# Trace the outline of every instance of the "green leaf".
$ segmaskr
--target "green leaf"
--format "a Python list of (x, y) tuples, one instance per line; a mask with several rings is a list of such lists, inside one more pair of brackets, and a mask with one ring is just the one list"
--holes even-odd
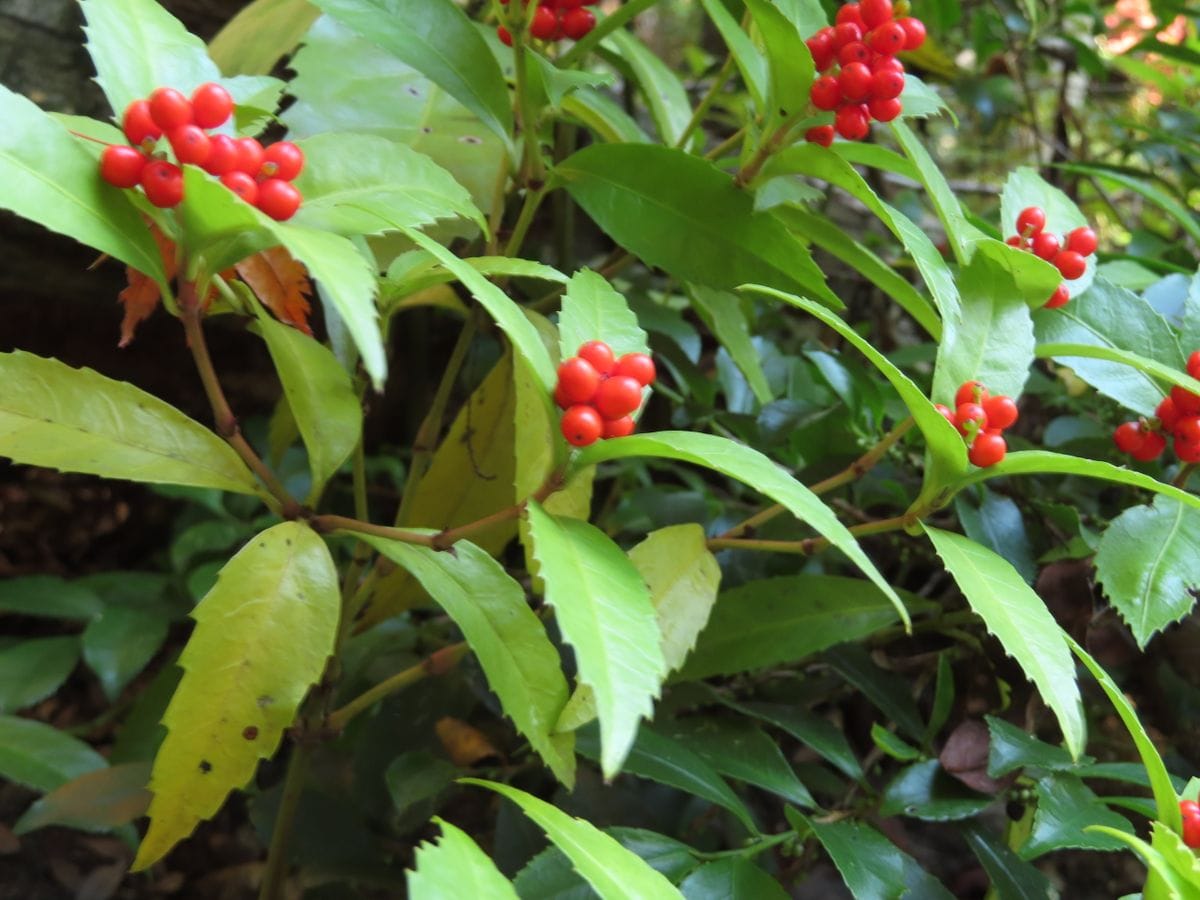
[(473, 112), (507, 144), (513, 128), (511, 104), (503, 73), (483, 37), (461, 9), (450, 0), (316, 0), (315, 5), (363, 37), (368, 39), (418, 71)]
[(629, 30), (618, 29), (607, 34), (604, 45), (616, 52), (629, 67), (641, 90), (660, 137), (664, 144), (675, 146), (691, 119), (692, 109), (687, 93), (677, 74)]
[(160, 610), (113, 606), (105, 609), (100, 615), (89, 623), (82, 636), (82, 651), (85, 662), (97, 675), (106, 696), (110, 702), (115, 702), (124, 688), (150, 661), (158, 651), (167, 637), (167, 617)]
[(742, 856), (733, 856), (703, 865), (688, 876), (679, 887), (686, 900), (787, 900), (791, 895), (773, 878)]
[(540, 105), (547, 105), (551, 110), (562, 111), (564, 99), (570, 94), (585, 87), (598, 87), (611, 85), (615, 79), (611, 73), (591, 72), (559, 67), (553, 61), (526, 46), (527, 72), (529, 80), (529, 89), (535, 98), (534, 102)]
[[(1134, 354), (1180, 372), (1184, 370), (1184, 356), (1173, 331), (1164, 318), (1139, 296), (1099, 278), (1088, 292), (1065, 307), (1040, 313), (1034, 318), (1038, 345), (1072, 344), (1082, 345)], [(1099, 391), (1139, 414), (1151, 415), (1164, 394), (1155, 380), (1137, 368), (1105, 358), (1091, 359), (1076, 355), (1062, 360), (1082, 379)]]
[(106, 767), (106, 760), (85, 743), (40, 721), (12, 716), (0, 715), (0, 777), (42, 792), (51, 791), (79, 776)]
[(595, 693), (603, 746), (601, 761), (606, 778), (617, 773), (635, 738), (639, 720), (652, 714), (652, 699), (657, 697), (666, 671), (648, 588), (628, 558), (605, 534), (583, 520), (552, 516), (532, 500), (526, 508), (534, 555), (545, 583), (546, 601), (554, 607), (564, 640), (575, 649), (580, 683), (589, 685)]
[(77, 636), (67, 636), (25, 639), (0, 651), (0, 714), (22, 709), (53, 694), (69, 676), (79, 662), (80, 642)]
[(796, 26), (778, 7), (767, 0), (747, 0), (746, 5), (761, 37), (766, 53), (770, 78), (767, 105), (764, 109), (767, 121), (764, 131), (769, 134), (778, 124), (808, 107), (808, 95), (814, 76), (813, 58)]
[(466, 833), (439, 817), (434, 817), (433, 821), (442, 830), (441, 839), (435, 843), (426, 841), (415, 848), (414, 869), (407, 872), (408, 896), (414, 900), (446, 900), (453, 897), (495, 898), (499, 900), (518, 900), (517, 892), (488, 856)]
[(0, 582), (0, 611), (7, 613), (43, 617), (69, 619), (90, 619), (100, 614), (104, 607), (103, 601), (95, 592), (81, 584), (46, 575), (36, 575), (21, 577), (10, 577)]
[[(533, 858), (517, 875), (513, 883), (524, 900), (593, 900), (597, 895), (577, 873), (564, 853), (556, 847), (550, 846)], [(603, 830), (626, 848), (631, 850), (675, 884), (700, 865), (692, 849), (685, 844), (652, 831), (636, 828), (612, 827)]]
[(1038, 572), (1020, 509), (1013, 500), (982, 487), (979, 505), (970, 502), (965, 494), (961, 494), (956, 498), (955, 509), (964, 531), (969, 538), (987, 547), (1010, 561), (1028, 583), (1032, 583)]
[(589, 88), (583, 88), (563, 98), (563, 111), (592, 131), (603, 141), (614, 143), (628, 142), (633, 143), (650, 143), (651, 139), (635, 119), (607, 95)]
[(563, 299), (558, 321), (560, 357), (564, 359), (575, 356), (580, 346), (589, 340), (600, 340), (608, 343), (617, 356), (635, 352), (648, 353), (647, 337), (623, 296), (615, 290), (604, 277), (592, 271), (585, 269), (579, 271), (570, 279)]
[(910, 762), (920, 759), (922, 755), (921, 751), (884, 727), (878, 721), (872, 724), (870, 734), (872, 741), (878, 749), (894, 759), (904, 762)]
[(0, 139), (0, 207), (115, 257), (151, 277), (165, 290), (167, 285), (161, 257), (145, 221), (125, 192), (106, 183), (99, 176), (97, 160), (65, 128), (24, 97), (0, 85), (0, 120), (6, 124)]
[(573, 785), (574, 771), (571, 736), (551, 733), (569, 692), (558, 654), (536, 614), (528, 606), (524, 590), (493, 557), (470, 542), (461, 541), (445, 552), (364, 535), (362, 539), (411, 573), (455, 622), (478, 659), (505, 712), (563, 784)]
[(795, 575), (752, 581), (721, 593), (707, 627), (680, 674), (680, 680), (697, 680), (716, 675), (727, 675), (797, 661), (840, 643), (864, 638), (897, 622), (896, 610), (889, 598), (873, 585), (860, 579), (826, 575)]
[(756, 107), (761, 112), (767, 111), (766, 98), (768, 87), (768, 72), (766, 59), (721, 0), (699, 0), (706, 13), (726, 44)]
[(894, 673), (876, 664), (864, 647), (853, 643), (845, 643), (826, 652), (823, 656), (835, 673), (853, 687), (911, 738), (916, 741), (923, 740), (924, 724), (913, 700), (910, 686), (906, 681), (896, 678)]
[(987, 774), (994, 778), (1000, 778), (1019, 769), (1031, 768), (1049, 771), (1071, 771), (1089, 758), (1077, 761), (1067, 752), (1061, 748), (1041, 741), (1012, 724), (996, 717), (988, 716), (986, 720), (989, 732)]
[(1093, 850), (1115, 850), (1123, 847), (1120, 840), (1086, 829), (1098, 825), (1133, 834), (1133, 828), (1127, 820), (1113, 811), (1075, 775), (1064, 773), (1051, 773), (1037, 780), (1038, 801), (1030, 836), (1017, 852), (1023, 859), (1030, 860), (1052, 851), (1067, 848)]
[(866, 556), (852, 535), (816, 495), (763, 454), (752, 448), (721, 437), (695, 432), (664, 431), (595, 443), (578, 454), (575, 461), (577, 469), (609, 460), (643, 456), (688, 462), (717, 471), (753, 487), (785, 507), (795, 516), (808, 524), (844, 553), (891, 599), (902, 620), (908, 625), (908, 612), (895, 592)]
[(687, 290), (693, 308), (728, 353), (744, 376), (759, 403), (764, 405), (771, 402), (774, 398), (759, 357), (759, 353), (752, 340), (747, 320), (738, 297), (730, 292), (713, 290), (699, 285), (690, 285)]
[(859, 779), (863, 778), (863, 771), (844, 733), (822, 717), (789, 705), (778, 703), (736, 703), (725, 700), (726, 705), (746, 715), (750, 715), (781, 729), (808, 746), (851, 778)]
[(454, 782), (460, 770), (447, 760), (422, 750), (413, 750), (401, 754), (390, 763), (385, 772), (385, 781), (393, 807), (399, 813), (405, 813), (418, 804), (435, 798)]
[(112, 380), (89, 369), (74, 369), (56, 360), (17, 351), (0, 355), (0, 382), (8, 386), (0, 399), (0, 453), (16, 462), (119, 479), (210, 488), (262, 496), (254, 478), (232, 448), (212, 432), (168, 404), (126, 382)]
[(285, 522), (258, 534), (222, 568), (217, 583), (191, 613), (197, 624), (180, 658), (183, 676), (162, 720), (168, 731), (155, 758), (151, 782), (150, 826), (131, 868), (142, 871), (162, 857), (201, 821), (215, 814), (231, 791), (248, 783), (259, 760), (272, 757), (310, 686), (320, 678), (333, 648), (341, 606), (337, 572), (326, 544), (305, 523)]
[(747, 282), (760, 282), (811, 296), (837, 309), (844, 305), (832, 294), (806, 248), (768, 213), (754, 213), (752, 196), (734, 186), (730, 177), (712, 164), (681, 150), (642, 144), (593, 145), (570, 156), (556, 167), (555, 173), (572, 196), (608, 235), (648, 264), (663, 268), (680, 279), (728, 290)]
[(823, 822), (808, 818), (807, 823), (834, 863), (855, 900), (895, 900), (902, 897), (920, 897), (932, 900), (949, 900), (952, 896), (939, 882), (923, 870), (915, 860), (870, 826), (851, 820)]
[(290, 52), (298, 45), (320, 12), (307, 0), (254, 0), (229, 20), (209, 43), (208, 54), (226, 75), (247, 74), (269, 74), (279, 59)]
[(882, 794), (879, 812), (881, 816), (903, 815), (927, 821), (956, 821), (976, 816), (993, 803), (995, 799), (969, 790), (960, 782), (945, 772), (937, 759), (930, 759), (907, 766), (888, 785)]
[[(1034, 168), (1022, 166), (1010, 172), (1001, 194), (1001, 232), (1006, 237), (1017, 234), (1016, 222), (1020, 212), (1029, 207), (1040, 207), (1046, 214), (1046, 231), (1063, 238), (1076, 228), (1088, 225), (1088, 221), (1082, 212), (1066, 193), (1044, 180)], [(1096, 275), (1096, 257), (1087, 257), (1087, 268), (1082, 278), (1071, 281), (1064, 281), (1072, 298), (1078, 297), (1090, 287)]]
[(290, 409), (306, 447), (312, 476), (312, 485), (308, 503), (315, 504), (327, 482), (350, 456), (361, 437), (363, 418), (362, 408), (348, 373), (329, 350), (311, 336), (277, 320), (258, 302), (253, 307)]
[(1071, 164), (1061, 164), (1060, 168), (1073, 174), (1088, 176), (1116, 184), (1133, 191), (1159, 207), (1178, 223), (1194, 241), (1200, 241), (1200, 224), (1188, 206), (1178, 200), (1152, 181), (1135, 177), (1120, 171), (1097, 165)]
[(948, 112), (957, 125), (957, 117), (951, 107), (945, 101), (935, 87), (908, 73), (900, 99), (902, 103), (901, 118), (926, 118)]
[(568, 856), (577, 870), (604, 900), (622, 900), (635, 896), (640, 900), (677, 899), (681, 896), (666, 878), (612, 837), (600, 831), (583, 819), (574, 818), (550, 804), (511, 786), (466, 777), (462, 782), (488, 788), (504, 796), (516, 804), (545, 831), (550, 840)]
[(1012, 900), (1050, 900), (1057, 895), (1048, 878), (1034, 866), (1023, 860), (1007, 847), (974, 828), (968, 828), (965, 833), (966, 841), (988, 875), (993, 890), (997, 896)]
[(150, 774), (150, 765), (142, 761), (102, 768), (82, 774), (54, 789), (31, 805), (13, 826), (14, 834), (22, 835), (39, 828), (56, 825), (88, 831), (106, 831), (131, 822), (144, 814), (151, 797), (145, 786)]
[[(457, 281), (454, 274), (440, 265), (434, 257), (424, 251), (414, 250), (396, 257), (381, 285), (380, 307), (385, 317), (417, 305), (418, 300), (424, 305), (443, 305), (450, 310), (461, 312), (466, 308), (452, 291), (437, 295), (428, 294), (419, 298), (411, 296), (432, 287)], [(554, 268), (534, 261), (507, 257), (485, 257), (462, 258), (465, 263), (487, 277), (530, 278), (566, 284), (570, 279)]]
[(1058, 719), (1068, 750), (1077, 759), (1086, 744), (1086, 726), (1073, 665), (1063, 632), (1040, 598), (1006, 559), (963, 536), (924, 525), (924, 530), (969, 603), (1008, 654), (1014, 658)]
[(1158, 822), (1152, 822), (1152, 844), (1148, 844), (1135, 835), (1122, 830), (1101, 825), (1090, 826), (1088, 830), (1112, 838), (1133, 850), (1147, 866), (1149, 871), (1141, 896), (1145, 900), (1197, 900), (1200, 896), (1200, 874), (1197, 870), (1195, 853), (1184, 844), (1180, 836), (1166, 829)]
[[(629, 753), (622, 765), (622, 772), (648, 779), (693, 795), (730, 811), (751, 833), (757, 833), (758, 829), (749, 810), (712, 766), (684, 743), (664, 735), (643, 724)], [(600, 759), (600, 745), (595, 727), (584, 727), (578, 733), (578, 751), (591, 759)]]
[(296, 224), (346, 235), (379, 233), (397, 221), (413, 227), (424, 227), (442, 219), (460, 217), (474, 222), (486, 233), (487, 225), (468, 192), (453, 176), (422, 153), (382, 137), (367, 134), (323, 133), (299, 141), (307, 160), (295, 183), (305, 200), (293, 220)]
[(1111, 522), (1102, 538), (1095, 559), (1097, 577), (1109, 599), (1129, 626), (1140, 647), (1144, 648), (1153, 635), (1188, 614), (1195, 604), (1194, 590), (1200, 587), (1200, 513), (1166, 497), (1158, 497), (1151, 506), (1131, 507)]

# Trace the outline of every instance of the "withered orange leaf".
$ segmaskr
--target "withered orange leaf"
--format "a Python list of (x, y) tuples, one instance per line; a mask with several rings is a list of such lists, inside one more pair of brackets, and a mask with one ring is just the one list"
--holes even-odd
[[(160, 289), (155, 281), (135, 268), (126, 266), (126, 274), (128, 285), (118, 294), (118, 300), (124, 307), (124, 314), (121, 326), (121, 336), (118, 347), (124, 348), (132, 341), (138, 324), (152, 313), (160, 300)], [(152, 222), (149, 227), (160, 253), (168, 282), (174, 278), (177, 271), (175, 245)]]
[(248, 257), (237, 263), (235, 267), (239, 276), (254, 292), (265, 306), (282, 322), (292, 325), (307, 334), (313, 334), (307, 321), (310, 310), (310, 304), (307, 298), (313, 291), (304, 265), (292, 257), (284, 247), (278, 246)]

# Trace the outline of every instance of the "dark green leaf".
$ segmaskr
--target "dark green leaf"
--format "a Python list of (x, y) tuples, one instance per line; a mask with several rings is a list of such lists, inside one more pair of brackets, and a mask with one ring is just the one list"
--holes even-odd
[[(556, 847), (552, 846), (533, 858), (516, 876), (514, 885), (523, 900), (593, 900), (597, 895), (574, 869), (568, 857)], [(644, 829), (615, 827), (604, 830), (623, 846), (635, 853), (674, 883), (680, 881), (701, 864), (690, 847), (669, 837)]]
[(994, 778), (999, 778), (1015, 770), (1026, 768), (1034, 768), (1052, 771), (1069, 771), (1089, 759), (1085, 757), (1077, 763), (1064, 749), (1041, 741), (1002, 719), (990, 716), (986, 717), (989, 733), (988, 774)]
[(743, 857), (735, 856), (705, 864), (690, 874), (680, 885), (680, 891), (687, 900), (787, 900), (791, 895), (765, 872)]
[(756, 46), (721, 0), (700, 0), (701, 4), (726, 45), (757, 108), (761, 111), (766, 111), (765, 100), (768, 88), (768, 74), (766, 61), (762, 53)]
[(78, 636), (68, 636), (25, 639), (0, 651), (0, 714), (22, 709), (54, 693), (74, 670), (80, 656), (80, 642)]
[(97, 675), (105, 694), (114, 703), (126, 685), (139, 673), (158, 651), (167, 635), (167, 618), (161, 611), (153, 609), (110, 607), (89, 623), (82, 636), (82, 649), (84, 660)]
[(814, 75), (813, 59), (804, 42), (807, 36), (799, 33), (794, 23), (775, 5), (766, 0), (747, 0), (746, 4), (761, 37), (768, 60), (769, 80), (764, 133), (769, 135), (780, 122), (793, 116), (799, 110), (808, 109), (807, 99)]
[(993, 798), (968, 790), (961, 782), (947, 774), (935, 758), (913, 764), (900, 772), (884, 790), (879, 811), (882, 816), (903, 815), (929, 821), (951, 821), (969, 818), (977, 815), (993, 802)]
[(10, 577), (0, 582), (0, 611), (13, 614), (69, 619), (89, 619), (99, 614), (105, 606), (96, 593), (83, 585), (47, 575), (21, 577)]
[(870, 826), (851, 820), (828, 822), (808, 820), (808, 824), (833, 861), (855, 900), (895, 900), (902, 897), (921, 897), (930, 900), (949, 900), (952, 896), (942, 885), (924, 871), (915, 860)]
[(106, 767), (106, 761), (87, 744), (46, 724), (36, 720), (0, 715), (0, 775), (6, 779), (42, 792), (51, 791), (79, 776)]
[(1075, 775), (1064, 773), (1055, 773), (1041, 777), (1037, 782), (1038, 800), (1031, 835), (1018, 852), (1023, 859), (1031, 860), (1051, 851), (1065, 848), (1099, 850), (1116, 850), (1124, 846), (1119, 840), (1096, 832), (1084, 830), (1090, 826), (1101, 825), (1132, 834), (1134, 829), (1126, 819), (1114, 812)]
[(741, 300), (733, 293), (694, 285), (689, 287), (688, 292), (693, 308), (726, 350), (746, 379), (757, 400), (764, 405), (771, 402), (774, 398), (760, 359), (758, 350), (754, 345), (746, 317), (741, 307)]
[(393, 805), (398, 812), (404, 812), (419, 803), (433, 798), (452, 783), (458, 775), (459, 769), (449, 762), (424, 751), (410, 751), (399, 756), (389, 765), (385, 773), (385, 782)]
[(1026, 581), (1032, 583), (1037, 571), (1031, 547), (1019, 507), (1013, 500), (984, 488), (981, 501), (977, 506), (964, 494), (960, 494), (955, 500), (955, 510), (965, 533), (973, 540), (987, 547), (1011, 562)]
[(788, 705), (773, 703), (747, 703), (743, 704), (727, 702), (730, 707), (746, 714), (754, 716), (787, 732), (851, 777), (857, 779), (862, 778), (863, 774), (861, 767), (843, 732), (832, 724), (819, 716)]
[(1151, 180), (1135, 177), (1128, 174), (1101, 166), (1078, 164), (1063, 164), (1061, 168), (1074, 174), (1089, 176), (1105, 181), (1112, 182), (1135, 192), (1158, 206), (1179, 224), (1194, 241), (1200, 241), (1200, 222), (1189, 208)]
[(972, 828), (965, 832), (967, 842), (987, 873), (996, 894), (1006, 900), (1050, 900), (1057, 895), (1047, 877), (1035, 867), (1023, 860), (1007, 847), (976, 829)]
[(874, 705), (914, 740), (920, 740), (925, 728), (918, 713), (907, 682), (879, 668), (862, 647), (848, 643), (826, 652), (825, 657), (837, 674), (863, 694)]

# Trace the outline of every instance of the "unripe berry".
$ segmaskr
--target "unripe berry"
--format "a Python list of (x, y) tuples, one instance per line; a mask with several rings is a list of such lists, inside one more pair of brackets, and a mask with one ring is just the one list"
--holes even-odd
[(955, 404), (956, 406), (966, 403), (983, 403), (990, 397), (990, 393), (982, 384), (975, 380), (971, 380), (963, 383), (957, 391), (955, 397)]
[(628, 436), (634, 432), (636, 425), (632, 416), (625, 416), (618, 419), (604, 421), (602, 437), (608, 439)]
[(623, 355), (617, 362), (613, 371), (613, 375), (631, 377), (644, 387), (652, 384), (656, 378), (656, 368), (652, 358), (647, 354), (635, 352)]
[(573, 8), (563, 13), (561, 19), (561, 26), (564, 36), (572, 40), (579, 40), (588, 34), (594, 27), (596, 22), (595, 15), (589, 10), (582, 8)]
[(171, 208), (177, 205), (183, 198), (184, 187), (182, 173), (178, 166), (164, 160), (155, 160), (148, 163), (143, 170), (141, 184), (150, 203), (161, 208)]
[(884, 100), (875, 98), (870, 101), (868, 108), (871, 117), (880, 122), (886, 123), (895, 120), (902, 112), (902, 104), (899, 98)]
[(1085, 226), (1073, 230), (1067, 235), (1066, 244), (1066, 249), (1077, 253), (1084, 257), (1092, 255), (1098, 247), (1098, 241), (1095, 231)]
[(193, 124), (176, 127), (168, 132), (167, 137), (177, 161), (181, 164), (203, 165), (209, 157), (211, 150), (211, 145), (209, 137), (201, 128)]
[(611, 374), (615, 366), (616, 360), (615, 355), (609, 345), (602, 341), (590, 341), (580, 346), (577, 355), (588, 361), (596, 370), (602, 376)]
[(1031, 249), (1034, 254), (1043, 260), (1050, 261), (1054, 259), (1060, 250), (1060, 242), (1057, 236), (1049, 232), (1041, 232), (1032, 239), (1031, 245)]
[(300, 174), (305, 160), (303, 152), (297, 145), (289, 141), (281, 141), (270, 145), (264, 149), (262, 173), (268, 177), (280, 178), (286, 181), (291, 181)]
[(252, 176), (239, 169), (227, 173), (221, 176), (221, 183), (237, 196), (250, 205), (256, 205), (258, 194), (258, 184)]
[(1003, 395), (996, 395), (988, 398), (982, 404), (987, 417), (989, 427), (993, 429), (1004, 430), (1012, 426), (1018, 420), (1019, 412), (1017, 405), (1010, 397)]
[(147, 159), (139, 150), (128, 146), (116, 144), (107, 146), (101, 155), (100, 164), (100, 173), (103, 180), (116, 187), (126, 189), (135, 187), (140, 183)]
[(1000, 434), (993, 432), (984, 432), (977, 436), (968, 453), (969, 460), (972, 464), (982, 468), (996, 465), (1004, 459), (1007, 451), (1007, 446), (1005, 440)]
[(861, 105), (848, 105), (839, 109), (836, 115), (835, 126), (838, 134), (848, 140), (860, 140), (866, 137), (870, 130), (870, 123), (869, 114), (866, 107)]
[(558, 380), (558, 391), (567, 402), (568, 406), (578, 404), (586, 404), (591, 402), (601, 381), (601, 376), (590, 363), (579, 357), (572, 357), (561, 363), (557, 370)]
[(210, 150), (208, 157), (202, 167), (211, 174), (220, 176), (233, 171), (236, 169), (239, 157), (237, 144), (235, 140), (227, 135), (217, 134), (209, 137)]
[(863, 24), (869, 29), (875, 29), (892, 20), (893, 14), (893, 7), (892, 0), (860, 0), (859, 11)]
[(906, 35), (906, 41), (903, 49), (908, 52), (918, 49), (925, 41), (927, 32), (924, 23), (919, 19), (912, 17), (905, 17), (897, 21), (904, 28)]
[(617, 419), (636, 411), (642, 401), (642, 386), (632, 377), (621, 375), (613, 375), (602, 382), (597, 390), (593, 401), (595, 408), (604, 419)]
[(1085, 273), (1087, 266), (1086, 259), (1078, 253), (1070, 250), (1063, 250), (1056, 254), (1051, 261), (1060, 272), (1064, 278), (1070, 281), (1079, 279)]
[(1044, 308), (1052, 309), (1059, 308), (1066, 305), (1070, 299), (1070, 293), (1065, 283), (1061, 283), (1044, 305)]
[(180, 91), (167, 87), (159, 87), (149, 97), (150, 114), (156, 124), (165, 132), (192, 123), (193, 115), (191, 102)]
[(1030, 238), (1042, 232), (1046, 223), (1045, 211), (1038, 207), (1028, 207), (1019, 214), (1016, 223), (1017, 233), (1023, 237)]
[(233, 98), (222, 85), (210, 82), (199, 86), (193, 93), (191, 102), (194, 121), (197, 126), (206, 129), (218, 128), (228, 120), (234, 108)]
[(145, 141), (157, 141), (162, 135), (162, 130), (154, 121), (150, 113), (150, 106), (147, 100), (134, 100), (125, 110), (122, 121), (122, 128), (125, 135), (132, 145), (140, 147)]
[(258, 184), (258, 196), (255, 204), (264, 214), (278, 221), (285, 221), (293, 216), (301, 204), (302, 196), (299, 190), (289, 182), (276, 178), (268, 178)]
[(829, 111), (837, 109), (842, 100), (842, 91), (837, 77), (827, 75), (819, 78), (814, 81), (810, 89), (810, 98), (814, 107), (820, 110)]
[(843, 97), (847, 101), (856, 103), (865, 100), (870, 96), (873, 77), (868, 67), (860, 62), (853, 62), (843, 67), (837, 81)]
[(569, 443), (577, 447), (585, 447), (595, 442), (603, 434), (603, 421), (599, 413), (592, 406), (582, 405), (575, 405), (566, 410), (561, 421), (561, 432)]
[(828, 148), (832, 145), (835, 137), (835, 131), (832, 125), (823, 125), (811, 128), (806, 131), (805, 136), (806, 141)]

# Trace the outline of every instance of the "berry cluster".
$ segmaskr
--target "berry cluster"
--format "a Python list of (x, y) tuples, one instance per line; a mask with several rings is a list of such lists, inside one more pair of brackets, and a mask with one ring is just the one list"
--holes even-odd
[(650, 356), (642, 353), (629, 353), (617, 359), (609, 345), (601, 341), (590, 341), (580, 347), (576, 356), (564, 361), (558, 368), (558, 380), (554, 395), (555, 403), (565, 411), (561, 423), (561, 430), (568, 442), (577, 447), (589, 446), (598, 439), (628, 436), (636, 426), (631, 414), (641, 405), (644, 388), (653, 383), (656, 377), (655, 365)]
[(1194, 849), (1200, 848), (1200, 804), (1191, 800), (1180, 800), (1180, 809), (1182, 820), (1182, 835), (1183, 841), (1187, 847)]
[(987, 389), (977, 381), (967, 381), (959, 388), (955, 397), (956, 408), (952, 410), (943, 404), (936, 404), (936, 409), (964, 436), (969, 448), (968, 457), (971, 463), (982, 468), (994, 465), (1002, 461), (1007, 453), (1007, 446), (1002, 433), (1016, 422), (1019, 416), (1017, 405), (1010, 397), (1003, 395), (991, 395)]
[[(217, 83), (206, 83), (197, 88), (190, 99), (173, 88), (159, 87), (146, 99), (134, 100), (125, 110), (122, 122), (123, 132), (132, 146), (108, 145), (100, 157), (100, 176), (113, 186), (129, 189), (140, 185), (150, 203), (160, 208), (172, 208), (182, 201), (184, 190), (182, 164), (193, 164), (218, 177), (231, 191), (272, 218), (280, 221), (290, 218), (300, 206), (303, 197), (291, 181), (302, 171), (304, 154), (293, 142), (281, 141), (264, 148), (254, 137), (236, 138), (208, 132), (227, 123), (235, 105), (229, 92)], [(175, 159), (174, 164), (155, 148), (164, 134)]]
[[(1179, 386), (1173, 386), (1168, 394), (1156, 408), (1154, 420), (1141, 419), (1124, 423), (1115, 430), (1112, 438), (1119, 450), (1142, 462), (1155, 460), (1166, 448), (1167, 436), (1171, 436), (1175, 455), (1184, 463), (1200, 463), (1200, 396)], [(1200, 378), (1200, 349), (1191, 354), (1187, 362), (1187, 373), (1194, 378)]]
[[(534, 39), (546, 41), (555, 41), (565, 38), (578, 41), (590, 32), (596, 24), (595, 14), (585, 7), (594, 5), (600, 0), (542, 0), (535, 9), (529, 22), (529, 33)], [(497, 35), (505, 45), (512, 46), (512, 34), (502, 25), (497, 27)], [(509, 0), (501, 0), (506, 5)]]
[(895, 57), (899, 52), (915, 50), (923, 44), (927, 30), (921, 20), (908, 16), (895, 18), (892, 0), (863, 0), (840, 7), (833, 26), (821, 29), (807, 41), (817, 71), (824, 74), (815, 80), (810, 90), (811, 102), (818, 110), (836, 112), (834, 125), (822, 125), (807, 130), (806, 140), (828, 147), (836, 134), (848, 140), (862, 140), (868, 135), (871, 121), (890, 122), (899, 116), (902, 110), (900, 96), (905, 87), (904, 64)]
[(1019, 214), (1016, 223), (1017, 233), (1006, 240), (1009, 245), (1025, 250), (1053, 264), (1065, 280), (1058, 287), (1045, 304), (1045, 308), (1058, 308), (1067, 304), (1070, 298), (1065, 281), (1075, 281), (1086, 272), (1088, 258), (1097, 250), (1098, 242), (1095, 232), (1087, 226), (1077, 228), (1060, 238), (1052, 233), (1045, 231), (1046, 213), (1039, 207), (1028, 207)]

